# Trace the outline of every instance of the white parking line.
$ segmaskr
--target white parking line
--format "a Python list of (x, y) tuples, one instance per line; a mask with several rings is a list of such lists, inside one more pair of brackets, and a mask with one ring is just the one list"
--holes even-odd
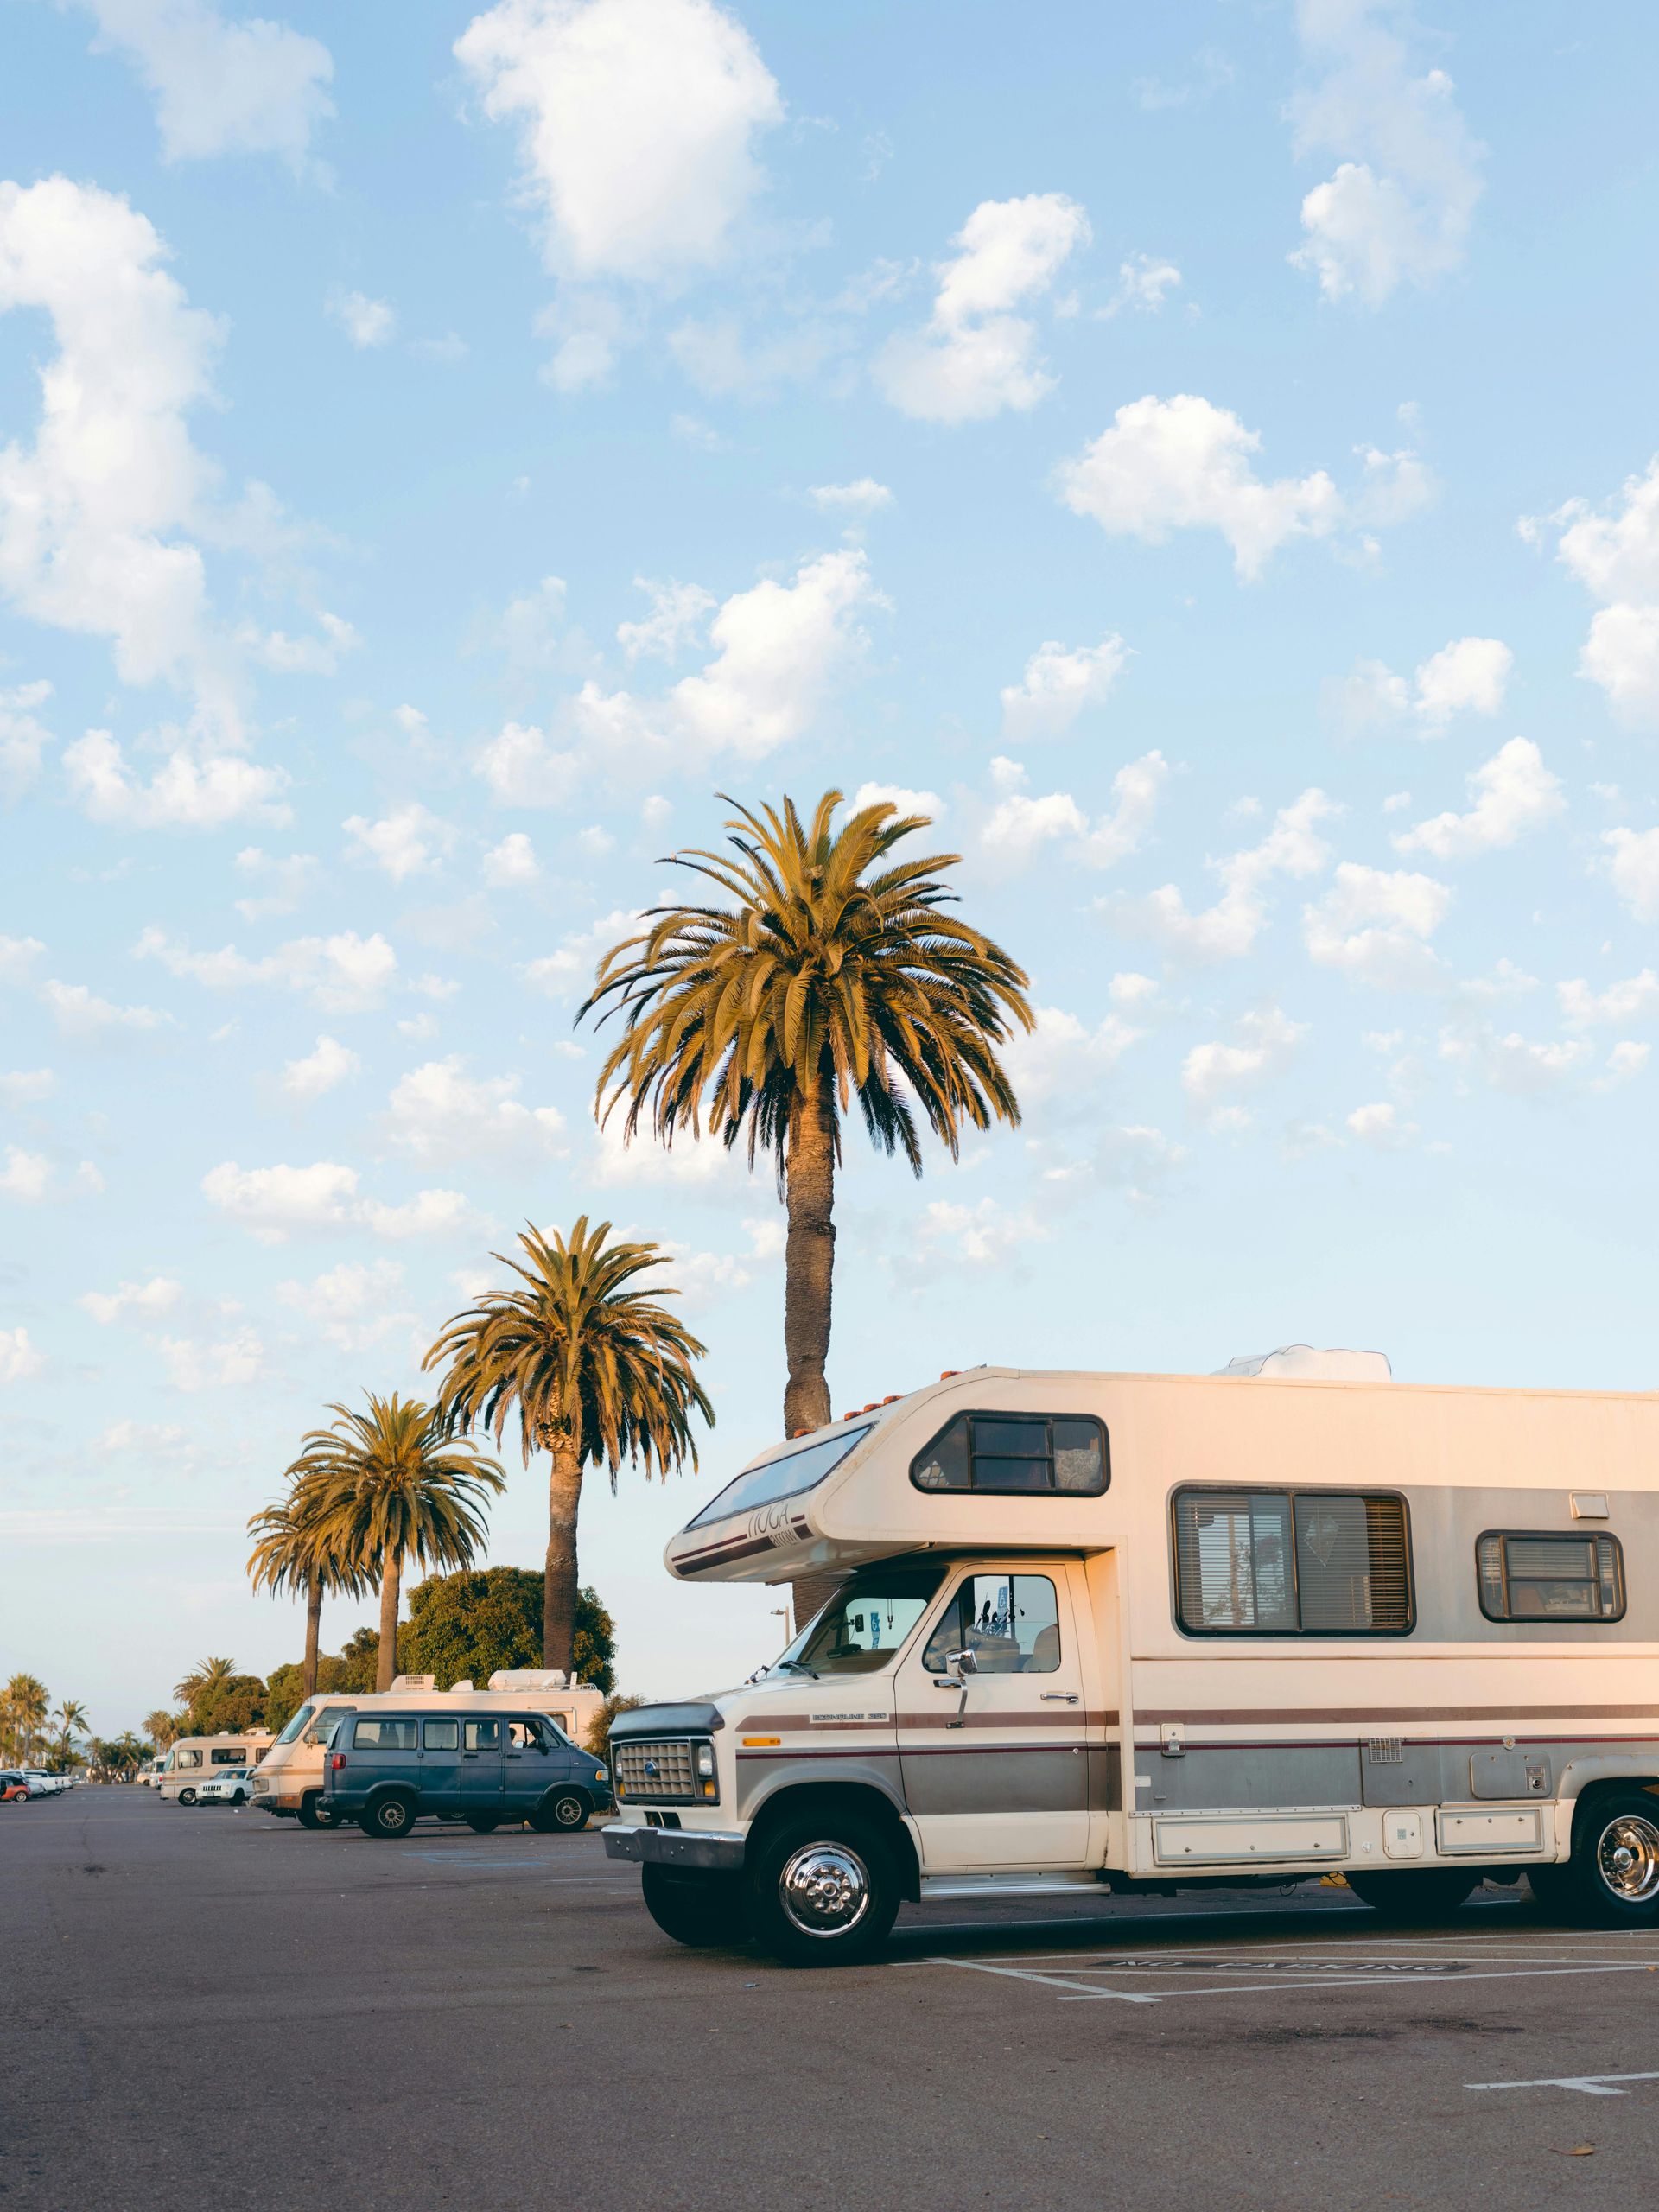
[[(1191, 1997), (1217, 1999), (1271, 1991), (1421, 1986), (1428, 1980), (1464, 1985), (1491, 1980), (1565, 1978), (1649, 1972), (1646, 1961), (1603, 1960), (1572, 1964), (1527, 1962), (1487, 1967), (1459, 1960), (1422, 1962), (1419, 1965), (1391, 1960), (1288, 1960), (1272, 1980), (1228, 1981), (1223, 1978), (1230, 1969), (1217, 1961), (1147, 1956), (1077, 1961), (1065, 1973), (1043, 1973), (1026, 1965), (938, 1955), (916, 1962), (988, 1974), (1056, 1990), (1058, 2001), (1115, 2001), (1152, 2005)], [(1124, 1972), (1205, 1978), (1198, 1986), (1174, 1986), (1154, 1992), (1101, 1986), (1083, 1977)], [(1242, 1974), (1274, 1972), (1268, 1959), (1241, 1957), (1236, 1971)]]
[(1556, 2088), (1601, 2096), (1617, 2096), (1629, 2094), (1625, 2089), (1610, 2084), (1659, 2080), (1659, 2071), (1565, 2077), (1542, 2077), (1536, 2080), (1482, 2083), (1464, 2085), (1471, 2091)]

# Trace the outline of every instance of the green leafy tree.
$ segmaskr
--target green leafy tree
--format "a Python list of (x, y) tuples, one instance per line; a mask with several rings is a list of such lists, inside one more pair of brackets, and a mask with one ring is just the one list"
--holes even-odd
[(584, 1215), (566, 1238), (528, 1229), (518, 1239), (522, 1262), (493, 1255), (518, 1279), (518, 1287), (483, 1295), (475, 1307), (452, 1318), (423, 1364), (443, 1369), (436, 1400), (438, 1417), (453, 1433), (484, 1427), (499, 1444), (510, 1414), (518, 1416), (524, 1464), (537, 1448), (550, 1454), (548, 1547), (544, 1561), (542, 1665), (550, 1669), (575, 1667), (578, 1581), (577, 1521), (584, 1473), (588, 1466), (605, 1465), (613, 1491), (624, 1460), (663, 1475), (697, 1459), (690, 1428), (694, 1413), (712, 1426), (715, 1415), (693, 1369), (705, 1348), (660, 1301), (677, 1294), (666, 1286), (637, 1288), (636, 1279), (659, 1268), (664, 1256), (655, 1243), (611, 1243), (608, 1222), (591, 1229)]
[(1020, 1121), (1018, 1102), (997, 1051), (1014, 1027), (1033, 1027), (1025, 972), (987, 936), (942, 912), (956, 897), (939, 878), (961, 855), (895, 858), (896, 847), (930, 821), (873, 804), (833, 826), (842, 794), (830, 791), (804, 823), (791, 800), (757, 814), (741, 806), (727, 825), (735, 856), (695, 849), (671, 858), (715, 887), (719, 903), (658, 907), (644, 918), (651, 925), (607, 953), (578, 1020), (595, 1007), (623, 1026), (599, 1077), (595, 1105), (602, 1122), (621, 1103), (629, 1140), (644, 1120), (663, 1144), (708, 1125), (727, 1145), (771, 1156), (786, 1210), (785, 1428), (792, 1436), (828, 1422), (831, 1406), (825, 1370), (831, 1327), (835, 1181), (844, 1119), (855, 1103), (873, 1144), (921, 1173), (923, 1124), (957, 1157), (964, 1129)]
[(615, 1719), (623, 1713), (638, 1708), (652, 1701), (638, 1696), (611, 1694), (590, 1723), (585, 1740), (586, 1748), (597, 1758), (608, 1763), (611, 1729)]
[(174, 1688), (175, 1698), (186, 1708), (193, 1709), (200, 1698), (215, 1691), (236, 1675), (235, 1661), (227, 1657), (209, 1657), (198, 1662)]
[(361, 1596), (368, 1586), (358, 1565), (325, 1539), (322, 1509), (326, 1502), (326, 1487), (306, 1478), (302, 1459), (287, 1470), (289, 1487), (284, 1497), (251, 1517), (247, 1529), (257, 1541), (246, 1567), (254, 1589), (303, 1593), (306, 1604), (306, 1638), (301, 1693), (308, 1696), (317, 1688), (321, 1606), (325, 1593)]
[[(409, 1620), (400, 1634), (399, 1659), (404, 1671), (432, 1674), (442, 1690), (460, 1680), (470, 1680), (481, 1689), (496, 1670), (539, 1668), (543, 1662), (544, 1575), (531, 1569), (497, 1567), (428, 1579), (410, 1592)], [(575, 1648), (575, 1670), (581, 1680), (608, 1693), (613, 1687), (614, 1630), (611, 1617), (591, 1589), (582, 1588), (576, 1594)]]
[[(326, 1654), (317, 1655), (315, 1679), (310, 1688), (304, 1688), (305, 1662), (285, 1662), (271, 1671), (266, 1679), (264, 1725), (274, 1732), (279, 1732), (307, 1696), (334, 1692), (347, 1687), (341, 1679), (344, 1662)], [(367, 1681), (359, 1687), (370, 1688), (374, 1675), (372, 1668)], [(373, 1630), (363, 1631), (372, 1637)]]
[(423, 1402), (370, 1394), (365, 1414), (335, 1404), (333, 1427), (309, 1433), (292, 1471), (297, 1481), (316, 1487), (315, 1522), (319, 1541), (367, 1581), (378, 1584), (381, 1595), (377, 1691), (388, 1689), (393, 1677), (402, 1578), (407, 1560), (457, 1569), (469, 1567), (485, 1539), (484, 1501), (505, 1485), (499, 1466), (467, 1441), (455, 1444), (442, 1417)]
[[(340, 1677), (331, 1687), (343, 1693), (362, 1694), (374, 1692), (379, 1675), (379, 1635), (376, 1629), (365, 1626), (358, 1630), (344, 1645), (338, 1662)], [(389, 1673), (388, 1680), (398, 1674), (415, 1670), (404, 1668), (396, 1656)], [(398, 1632), (400, 1642), (407, 1629), (401, 1626)]]
[(243, 1733), (265, 1725), (266, 1685), (260, 1677), (235, 1674), (200, 1694), (191, 1708), (189, 1732), (195, 1735)]

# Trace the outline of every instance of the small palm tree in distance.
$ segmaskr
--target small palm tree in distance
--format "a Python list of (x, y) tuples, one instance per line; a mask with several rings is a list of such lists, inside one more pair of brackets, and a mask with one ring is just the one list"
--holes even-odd
[(642, 918), (651, 925), (607, 954), (578, 1020), (595, 1007), (622, 1027), (599, 1077), (595, 1105), (602, 1122), (620, 1104), (629, 1141), (644, 1120), (663, 1144), (709, 1125), (727, 1144), (771, 1154), (786, 1211), (785, 1429), (792, 1436), (830, 1419), (825, 1367), (831, 1328), (835, 1173), (842, 1156), (842, 1123), (855, 1105), (872, 1143), (921, 1173), (924, 1125), (957, 1158), (964, 1128), (1020, 1121), (1018, 1101), (996, 1051), (1014, 1029), (1033, 1027), (1025, 973), (997, 944), (943, 909), (956, 899), (940, 877), (960, 855), (899, 855), (898, 847), (930, 821), (882, 803), (864, 806), (836, 828), (842, 793), (829, 791), (804, 821), (791, 799), (757, 813), (740, 805), (727, 825), (735, 856), (695, 849), (669, 857), (715, 887), (717, 903), (656, 907)]
[(251, 1516), (248, 1533), (257, 1540), (246, 1567), (255, 1590), (302, 1592), (306, 1601), (305, 1646), (302, 1673), (302, 1697), (309, 1697), (316, 1690), (319, 1663), (321, 1612), (324, 1593), (361, 1597), (370, 1586), (354, 1563), (323, 1541), (319, 1510), (324, 1492), (298, 1471), (303, 1462), (297, 1461), (287, 1470), (290, 1486), (285, 1497)]
[(714, 1413), (694, 1371), (706, 1348), (661, 1301), (677, 1294), (658, 1281), (641, 1287), (639, 1279), (659, 1268), (664, 1257), (657, 1244), (610, 1242), (610, 1223), (591, 1227), (583, 1215), (566, 1237), (528, 1228), (519, 1237), (519, 1259), (493, 1255), (519, 1280), (514, 1287), (484, 1295), (476, 1306), (451, 1319), (423, 1363), (443, 1370), (436, 1397), (440, 1418), (454, 1431), (486, 1427), (499, 1445), (509, 1414), (517, 1412), (524, 1465), (537, 1448), (550, 1454), (549, 1539), (544, 1567), (543, 1666), (573, 1673), (578, 1567), (577, 1521), (584, 1471), (590, 1465), (606, 1465), (613, 1491), (625, 1459), (663, 1474), (697, 1459), (690, 1427), (695, 1414), (712, 1427)]
[(471, 1567), (486, 1540), (485, 1501), (505, 1486), (500, 1466), (467, 1441), (455, 1445), (433, 1408), (418, 1400), (368, 1393), (365, 1413), (332, 1404), (336, 1419), (329, 1428), (309, 1432), (291, 1471), (315, 1497), (307, 1512), (315, 1514), (317, 1539), (367, 1584), (380, 1587), (380, 1615), (376, 1691), (390, 1689), (396, 1670), (397, 1631), (404, 1567), (408, 1559), (454, 1571)]

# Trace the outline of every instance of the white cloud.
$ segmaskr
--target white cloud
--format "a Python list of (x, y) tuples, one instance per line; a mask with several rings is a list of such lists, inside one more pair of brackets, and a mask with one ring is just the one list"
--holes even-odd
[(1627, 1040), (1616, 1043), (1609, 1052), (1605, 1073), (1593, 1087), (1604, 1090), (1611, 1089), (1639, 1074), (1648, 1063), (1653, 1049), (1649, 1043)]
[(1313, 963), (1338, 969), (1357, 981), (1383, 988), (1408, 988), (1439, 978), (1442, 965), (1427, 942), (1444, 920), (1453, 897), (1449, 887), (1421, 874), (1383, 871), (1346, 861), (1336, 868), (1331, 890), (1321, 901), (1303, 909), (1304, 942)]
[(245, 625), (237, 632), (238, 639), (263, 666), (283, 674), (304, 673), (331, 677), (337, 673), (342, 657), (359, 648), (363, 641), (351, 622), (325, 609), (317, 613), (321, 635), (290, 637), (280, 630), (263, 631), (256, 625)]
[(276, 1295), (343, 1351), (362, 1351), (416, 1328), (417, 1316), (397, 1309), (395, 1301), (404, 1295), (404, 1267), (396, 1260), (381, 1258), (368, 1262), (344, 1262), (305, 1283), (293, 1279), (278, 1284)]
[(181, 749), (172, 753), (145, 783), (127, 766), (121, 746), (107, 730), (93, 729), (65, 749), (63, 764), (73, 797), (92, 820), (124, 829), (216, 830), (243, 819), (261, 819), (280, 827), (292, 817), (283, 796), (289, 779), (283, 769), (261, 767), (235, 755), (215, 755), (198, 760)]
[(531, 841), (524, 832), (512, 832), (486, 854), (484, 861), (484, 880), (492, 888), (519, 887), (537, 880), (541, 872)]
[(522, 971), (525, 982), (555, 998), (585, 997), (592, 987), (598, 962), (614, 946), (636, 934), (645, 916), (638, 910), (617, 909), (594, 921), (588, 929), (567, 935), (555, 952), (528, 963)]
[(1643, 921), (1659, 920), (1659, 827), (1640, 833), (1624, 826), (1602, 833), (1601, 842), (1611, 855), (1606, 868), (1617, 893), (1634, 918)]
[(40, 957), (46, 950), (44, 943), (33, 938), (15, 938), (0, 934), (0, 982), (17, 983), (28, 981)]
[(1121, 895), (1105, 909), (1120, 928), (1153, 938), (1173, 958), (1203, 961), (1243, 957), (1249, 952), (1268, 918), (1267, 886), (1279, 874), (1302, 880), (1320, 872), (1331, 861), (1331, 850), (1318, 825), (1342, 810), (1322, 791), (1312, 786), (1276, 814), (1273, 826), (1261, 841), (1213, 865), (1223, 883), (1222, 895), (1212, 907), (1191, 912), (1179, 887), (1170, 883), (1141, 896)]
[(888, 400), (907, 416), (948, 423), (984, 419), (1007, 409), (1027, 410), (1044, 397), (1055, 382), (1038, 358), (1036, 326), (1011, 310), (1046, 293), (1070, 255), (1090, 241), (1085, 210), (1062, 194), (1052, 193), (979, 204), (952, 242), (961, 251), (937, 268), (938, 289), (931, 320), (922, 329), (894, 336), (877, 359), (875, 377)]
[(1644, 967), (1637, 976), (1614, 982), (1598, 993), (1583, 979), (1568, 980), (1557, 984), (1557, 995), (1562, 1017), (1570, 1027), (1580, 1029), (1599, 1027), (1627, 1027), (1659, 1016), (1659, 973)]
[(807, 495), (820, 510), (862, 518), (893, 505), (893, 495), (889, 488), (868, 476), (841, 485), (824, 485), (811, 488)]
[(630, 1143), (624, 1137), (625, 1108), (620, 1107), (597, 1128), (597, 1147), (588, 1164), (592, 1179), (605, 1187), (680, 1187), (705, 1190), (721, 1183), (734, 1191), (750, 1182), (747, 1163), (741, 1153), (730, 1151), (716, 1138), (695, 1139), (683, 1132), (671, 1147), (658, 1143), (645, 1122)]
[(1157, 313), (1166, 302), (1166, 296), (1183, 284), (1180, 270), (1172, 262), (1141, 252), (1120, 264), (1118, 288), (1101, 314), (1108, 319), (1128, 308), (1142, 313)]
[(489, 1224), (461, 1192), (442, 1189), (423, 1190), (400, 1206), (365, 1200), (361, 1210), (362, 1219), (372, 1233), (391, 1241), (401, 1242), (429, 1236), (449, 1236), (482, 1232)]
[(122, 1282), (114, 1293), (86, 1292), (76, 1302), (100, 1325), (108, 1325), (129, 1315), (151, 1316), (171, 1310), (182, 1298), (182, 1285), (175, 1280), (158, 1275), (143, 1283)]
[(1070, 649), (1057, 641), (1046, 641), (1028, 660), (1020, 683), (1001, 691), (1004, 734), (1014, 741), (1063, 735), (1086, 709), (1103, 704), (1128, 656), (1122, 638), (1114, 633), (1096, 645)]
[(94, 50), (113, 48), (129, 57), (155, 101), (165, 159), (177, 161), (238, 152), (277, 154), (298, 172), (305, 164), (314, 130), (335, 112), (325, 89), (334, 75), (331, 55), (321, 42), (284, 24), (257, 16), (227, 23), (213, 0), (84, 0), (99, 26)]
[(1327, 298), (1358, 295), (1370, 307), (1380, 306), (1402, 283), (1425, 284), (1461, 265), (1481, 184), (1478, 165), (1482, 149), (1471, 137), (1455, 100), (1452, 79), (1438, 67), (1414, 75), (1408, 45), (1391, 25), (1410, 21), (1399, 0), (1299, 0), (1298, 23), (1305, 53), (1325, 73), (1290, 104), (1298, 154), (1340, 157), (1333, 175), (1308, 193), (1300, 208), (1305, 242), (1290, 260), (1317, 277)]
[(52, 695), (50, 682), (38, 680), (0, 690), (0, 798), (16, 800), (36, 781), (46, 747), (53, 741), (51, 734), (32, 712)]
[[(1626, 479), (1618, 499), (1599, 512), (1582, 499), (1570, 501), (1548, 519), (1561, 528), (1556, 556), (1599, 604), (1580, 656), (1579, 673), (1603, 690), (1614, 718), (1632, 728), (1659, 728), (1659, 455), (1654, 456), (1644, 474)], [(1541, 524), (1523, 522), (1522, 533), (1535, 540), (1541, 535)]]
[(1259, 1089), (1289, 1066), (1308, 1027), (1289, 1019), (1279, 1007), (1272, 1006), (1246, 1014), (1235, 1026), (1239, 1042), (1206, 1041), (1191, 1048), (1182, 1065), (1182, 1087), (1193, 1109), (1213, 1122), (1233, 1113), (1232, 1102)]
[(1451, 1027), (1442, 1032), (1440, 1045), (1440, 1055), (1484, 1079), (1494, 1090), (1518, 1096), (1540, 1097), (1560, 1090), (1592, 1059), (1594, 1049), (1587, 1039), (1541, 1042), (1530, 1041), (1516, 1033), (1500, 1034), (1487, 1023)]
[(396, 973), (398, 963), (391, 946), (378, 933), (365, 939), (350, 930), (325, 938), (312, 937), (289, 941), (262, 959), (249, 959), (231, 944), (210, 953), (193, 953), (187, 944), (154, 925), (145, 929), (134, 948), (134, 957), (157, 959), (174, 976), (191, 978), (209, 989), (232, 990), (266, 985), (308, 994), (319, 1007), (330, 1012), (360, 1012), (379, 1005)]
[(1515, 657), (1507, 645), (1495, 639), (1467, 637), (1452, 641), (1419, 664), (1411, 680), (1396, 674), (1379, 660), (1362, 660), (1335, 690), (1336, 719), (1351, 734), (1384, 724), (1414, 719), (1422, 734), (1438, 737), (1459, 714), (1497, 715), (1503, 704)]
[(1300, 479), (1263, 480), (1251, 461), (1262, 441), (1233, 414), (1196, 395), (1182, 394), (1166, 401), (1149, 395), (1117, 409), (1112, 426), (1055, 472), (1059, 497), (1071, 512), (1096, 520), (1107, 533), (1162, 543), (1175, 529), (1214, 529), (1227, 540), (1240, 578), (1256, 578), (1273, 553), (1294, 537), (1325, 537), (1348, 520), (1346, 507), (1331, 477), (1323, 469)]
[(1121, 767), (1113, 779), (1111, 810), (1091, 823), (1070, 794), (1058, 791), (1034, 798), (1023, 790), (1027, 772), (1020, 764), (1000, 756), (991, 762), (993, 780), (1004, 795), (982, 823), (979, 834), (980, 850), (988, 859), (1013, 868), (1027, 865), (1045, 843), (1056, 839), (1074, 840), (1074, 856), (1088, 866), (1107, 870), (1138, 849), (1150, 829), (1169, 770), (1162, 755), (1155, 751)]
[(357, 1171), (340, 1163), (321, 1161), (302, 1167), (284, 1164), (245, 1170), (236, 1162), (224, 1162), (204, 1175), (200, 1187), (211, 1205), (251, 1230), (262, 1243), (282, 1243), (294, 1230), (340, 1226), (355, 1218), (359, 1210)]
[(530, 1160), (556, 1157), (563, 1151), (564, 1117), (552, 1106), (529, 1108), (517, 1098), (521, 1079), (515, 1076), (476, 1078), (466, 1076), (464, 1058), (454, 1055), (421, 1065), (402, 1077), (391, 1094), (385, 1123), (391, 1142), (423, 1164), (472, 1157), (516, 1157)]
[(888, 804), (901, 815), (918, 814), (935, 819), (947, 810), (946, 802), (935, 792), (868, 780), (854, 794), (850, 804), (853, 813), (874, 804)]
[(266, 1369), (264, 1344), (251, 1327), (245, 1327), (215, 1343), (163, 1337), (153, 1340), (172, 1388), (190, 1395), (217, 1389), (240, 1389), (260, 1379)]
[(783, 119), (779, 91), (743, 25), (709, 0), (504, 0), (472, 21), (454, 48), (492, 119), (518, 124), (526, 190), (544, 214), (546, 262), (558, 274), (582, 278), (670, 279), (719, 263), (728, 252), (734, 230), (763, 180), (753, 150), (758, 136)]
[(32, 1344), (27, 1327), (20, 1325), (10, 1330), (0, 1329), (0, 1385), (8, 1385), (28, 1381), (39, 1375), (46, 1365), (45, 1355)]
[(0, 1195), (27, 1204), (40, 1203), (48, 1197), (53, 1178), (52, 1161), (44, 1154), (28, 1153), (15, 1144), (8, 1144), (4, 1150), (4, 1165), (0, 1169)]
[(397, 316), (390, 302), (374, 299), (358, 290), (332, 293), (327, 303), (329, 314), (340, 323), (353, 346), (360, 350), (376, 348), (388, 342), (396, 332)]
[(507, 721), (497, 736), (481, 747), (474, 763), (474, 772), (486, 782), (497, 802), (515, 806), (563, 807), (573, 798), (582, 780), (586, 763), (576, 750), (559, 747), (546, 731), (536, 726)]
[(266, 854), (257, 847), (246, 847), (236, 854), (236, 868), (245, 877), (269, 887), (264, 894), (235, 901), (236, 911), (250, 922), (291, 912), (303, 901), (314, 887), (320, 864), (315, 855), (296, 854), (280, 858)]
[(1473, 806), (1467, 814), (1441, 813), (1391, 840), (1401, 853), (1423, 852), (1444, 861), (1475, 856), (1511, 845), (1522, 836), (1543, 826), (1566, 807), (1559, 779), (1545, 767), (1538, 747), (1529, 741), (1516, 737), (1465, 779)]
[(1379, 1151), (1392, 1151), (1408, 1148), (1421, 1134), (1416, 1125), (1403, 1119), (1395, 1103), (1382, 1101), (1363, 1104), (1346, 1116), (1345, 1125), (1356, 1139)]
[(120, 1036), (154, 1032), (169, 1025), (171, 1017), (144, 1006), (120, 1007), (93, 994), (86, 985), (68, 985), (57, 979), (49, 979), (41, 986), (41, 997), (63, 1034), (87, 1041), (99, 1039), (112, 1042)]
[(347, 818), (342, 825), (351, 840), (345, 855), (348, 861), (377, 866), (397, 883), (435, 867), (454, 842), (454, 829), (417, 802), (411, 802), (376, 822), (359, 814)]
[(1023, 1109), (1048, 1105), (1052, 1113), (1097, 1114), (1103, 1084), (1125, 1052), (1144, 1034), (1114, 1011), (1091, 1031), (1077, 1015), (1060, 1007), (1037, 1007), (1033, 1030), (1012, 1036), (1001, 1055)]
[(357, 1054), (327, 1034), (319, 1035), (313, 1053), (284, 1064), (280, 1086), (285, 1095), (302, 1103), (311, 1103), (360, 1071), (362, 1063)]
[(0, 1100), (12, 1109), (41, 1103), (54, 1095), (57, 1086), (57, 1077), (49, 1068), (0, 1073)]
[(652, 601), (652, 613), (641, 622), (620, 624), (615, 635), (631, 661), (647, 654), (671, 661), (688, 645), (701, 641), (707, 617), (716, 603), (713, 595), (700, 586), (677, 582), (658, 582), (636, 576), (635, 586), (646, 593)]

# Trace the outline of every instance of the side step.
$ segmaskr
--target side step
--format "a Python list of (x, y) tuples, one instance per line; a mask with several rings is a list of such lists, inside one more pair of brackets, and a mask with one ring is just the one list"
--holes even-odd
[(1101, 1878), (1093, 1872), (1071, 1871), (1052, 1872), (1014, 1871), (1006, 1872), (924, 1875), (919, 1885), (922, 1902), (946, 1899), (959, 1900), (975, 1897), (1043, 1896), (1071, 1893), (1101, 1894)]

